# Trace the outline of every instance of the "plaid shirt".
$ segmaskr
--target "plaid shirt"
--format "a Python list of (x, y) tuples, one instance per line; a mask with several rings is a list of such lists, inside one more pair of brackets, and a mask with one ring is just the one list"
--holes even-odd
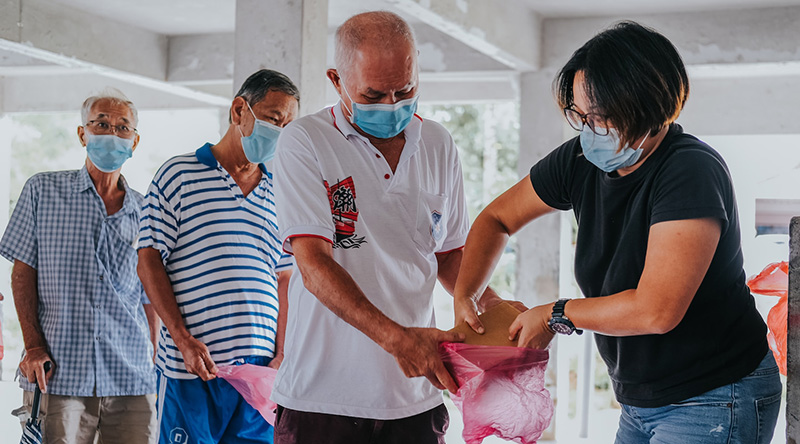
[[(130, 189), (122, 179), (126, 192), (122, 209), (110, 217), (85, 167), (81, 170), (40, 173), (34, 176), (26, 183), (0, 243), (0, 255), (11, 261), (18, 260), (36, 269), (38, 276), (39, 318), (50, 353), (55, 363), (55, 373), (48, 385), (48, 393), (66, 396), (125, 396), (155, 393), (155, 378), (148, 326), (142, 303), (148, 303), (136, 272), (137, 258), (138, 223), (143, 196)], [(19, 383), (24, 390), (33, 390), (33, 386), (22, 376)]]

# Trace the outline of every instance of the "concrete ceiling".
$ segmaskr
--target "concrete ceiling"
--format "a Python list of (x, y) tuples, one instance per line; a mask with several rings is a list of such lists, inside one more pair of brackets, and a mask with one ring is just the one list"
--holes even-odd
[[(621, 18), (634, 18), (657, 28), (674, 41), (694, 73), (713, 78), (735, 78), (771, 75), (798, 77), (800, 65), (800, 0), (347, 0), (328, 0), (328, 10), (320, 13), (327, 18), (327, 66), (333, 66), (332, 31), (347, 18), (361, 11), (384, 9), (396, 12), (412, 23), (417, 34), (423, 83), (436, 84), (426, 90), (443, 101), (508, 99), (518, 97), (518, 73), (552, 69), (594, 33)], [(225, 106), (232, 93), (235, 41), (252, 37), (236, 33), (237, 0), (0, 0), (0, 111), (50, 110), (47, 97), (34, 102), (26, 92), (54, 90), (81, 96), (92, 78), (108, 78), (111, 83), (153, 98), (166, 93), (170, 100), (154, 99), (153, 107), (193, 103), (197, 106)], [(281, 7), (288, 7), (283, 0), (260, 0)], [(75, 99), (63, 96), (64, 105)], [(264, 36), (252, 35), (254, 41)]]
[[(134, 3), (129, 0), (49, 0), (99, 17), (103, 17), (165, 35), (183, 35), (234, 32), (236, 0), (138, 0)], [(527, 8), (545, 18), (606, 16), (611, 15), (636, 15), (760, 8), (800, 5), (800, 0), (567, 0), (485, 0)], [(334, 28), (354, 14), (368, 10), (393, 9), (385, 0), (329, 0), (329, 26)], [(405, 14), (405, 18), (412, 22), (417, 21), (414, 16)]]

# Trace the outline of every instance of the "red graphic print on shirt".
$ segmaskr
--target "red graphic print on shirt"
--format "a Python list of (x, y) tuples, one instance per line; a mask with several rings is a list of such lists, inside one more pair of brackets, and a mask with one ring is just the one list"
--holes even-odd
[(351, 176), (338, 182), (331, 186), (324, 180), (324, 184), (327, 191), (335, 226), (335, 231), (334, 248), (359, 248), (361, 244), (366, 243), (365, 237), (357, 237), (355, 233), (355, 223), (358, 219), (358, 210), (356, 206), (356, 192), (354, 182)]

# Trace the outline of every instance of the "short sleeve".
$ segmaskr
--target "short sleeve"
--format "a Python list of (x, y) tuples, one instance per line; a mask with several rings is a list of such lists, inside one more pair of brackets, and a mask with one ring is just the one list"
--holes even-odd
[(451, 146), (449, 152), (453, 153), (450, 159), (449, 178), (450, 181), (448, 193), (449, 196), (447, 209), (449, 216), (447, 220), (447, 234), (438, 253), (443, 253), (458, 249), (464, 246), (469, 230), (469, 220), (463, 182), (463, 175), (457, 149), (455, 143), (451, 137), (447, 140)]
[(38, 268), (38, 241), (36, 236), (37, 224), (38, 192), (36, 175), (26, 182), (24, 186), (0, 243), (0, 255), (12, 262), (18, 260), (34, 268)]
[(275, 268), (276, 273), (278, 272), (287, 271), (292, 269), (294, 265), (294, 260), (293, 256), (289, 254), (284, 252), (281, 256)]
[(553, 208), (561, 210), (568, 210), (572, 208), (573, 197), (570, 192), (570, 187), (576, 166), (576, 162), (579, 156), (582, 156), (578, 139), (574, 138), (557, 148), (534, 165), (530, 171), (530, 179), (535, 191), (545, 204)]
[(180, 181), (179, 172), (174, 172), (169, 161), (156, 174), (148, 189), (141, 212), (138, 249), (153, 248), (160, 252), (163, 261), (166, 261), (176, 244), (179, 223)]
[(333, 220), (327, 191), (317, 159), (313, 152), (310, 138), (302, 127), (290, 124), (282, 131), (278, 141), (275, 163), (275, 187), (277, 219), (284, 250), (291, 254), (291, 246), (289, 241), (292, 237), (305, 236), (318, 237), (332, 242), (334, 234)]
[(726, 225), (731, 220), (727, 210), (733, 207), (734, 196), (732, 182), (729, 172), (721, 157), (709, 147), (702, 145), (697, 147), (679, 149), (668, 158), (660, 172), (653, 191), (651, 218), (651, 225), (666, 221), (705, 218), (718, 218)]

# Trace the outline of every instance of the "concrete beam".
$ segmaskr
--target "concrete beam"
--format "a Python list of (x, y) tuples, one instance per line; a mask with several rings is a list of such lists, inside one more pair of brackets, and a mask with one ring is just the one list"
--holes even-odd
[(454, 38), (510, 68), (519, 71), (536, 70), (540, 65), (540, 18), (522, 2), (505, 2), (501, 4), (479, 0), (386, 0), (387, 3), (405, 14), (416, 18), (437, 30)]
[[(0, 38), (5, 40), (63, 56), (140, 75), (162, 80), (166, 80), (167, 44), (167, 37), (128, 25), (99, 18), (54, 2), (44, 2), (40, 0), (25, 0), (15, 9), (4, 4), (1, 16), (6, 14), (6, 10), (10, 13), (0, 28)], [(12, 21), (14, 16), (19, 24), (15, 27), (8, 26), (8, 22)]]
[(685, 108), (678, 120), (691, 134), (714, 135), (771, 134), (800, 134), (800, 121), (791, 117), (787, 110), (795, 109), (800, 92), (800, 83), (797, 76), (725, 78), (701, 78), (690, 77), (691, 92)]
[(53, 77), (37, 76), (4, 77), (2, 83), (5, 94), (0, 95), (0, 109), (9, 112), (66, 112), (79, 110), (82, 102), (89, 96), (100, 91), (107, 86), (118, 88), (130, 98), (140, 110), (151, 109), (172, 109), (221, 107), (226, 109), (230, 104), (229, 99), (221, 100), (219, 105), (210, 104), (206, 101), (192, 99), (171, 94), (167, 94), (157, 89), (93, 73), (81, 73), (77, 74), (65, 74)]
[(200, 84), (205, 84), (216, 81), (227, 81), (232, 84), (234, 69), (234, 59), (235, 37), (234, 33), (222, 33), (218, 34), (186, 35), (169, 37), (169, 43), (167, 81), (185, 85)]
[[(215, 106), (228, 106), (229, 98), (216, 96), (166, 82), (167, 52), (167, 37), (130, 26), (95, 17), (55, 3), (46, 3), (39, 0), (27, 0), (23, 3), (17, 0), (11, 0), (0, 5), (0, 53), (15, 53), (20, 57), (34, 59), (69, 70), (55, 73), (86, 72), (149, 88), (159, 92), (185, 98)], [(5, 70), (7, 74), (20, 74)], [(7, 108), (10, 113), (17, 109)], [(20, 73), (27, 76), (30, 72)]]
[(800, 39), (800, 6), (749, 10), (745, 12), (737, 10), (650, 15), (616, 16), (585, 18), (555, 18), (543, 20), (543, 66), (559, 67), (565, 63), (571, 54), (598, 32), (623, 19), (631, 19), (660, 31), (675, 44), (687, 65), (794, 62), (800, 62), (800, 48), (797, 44)]

